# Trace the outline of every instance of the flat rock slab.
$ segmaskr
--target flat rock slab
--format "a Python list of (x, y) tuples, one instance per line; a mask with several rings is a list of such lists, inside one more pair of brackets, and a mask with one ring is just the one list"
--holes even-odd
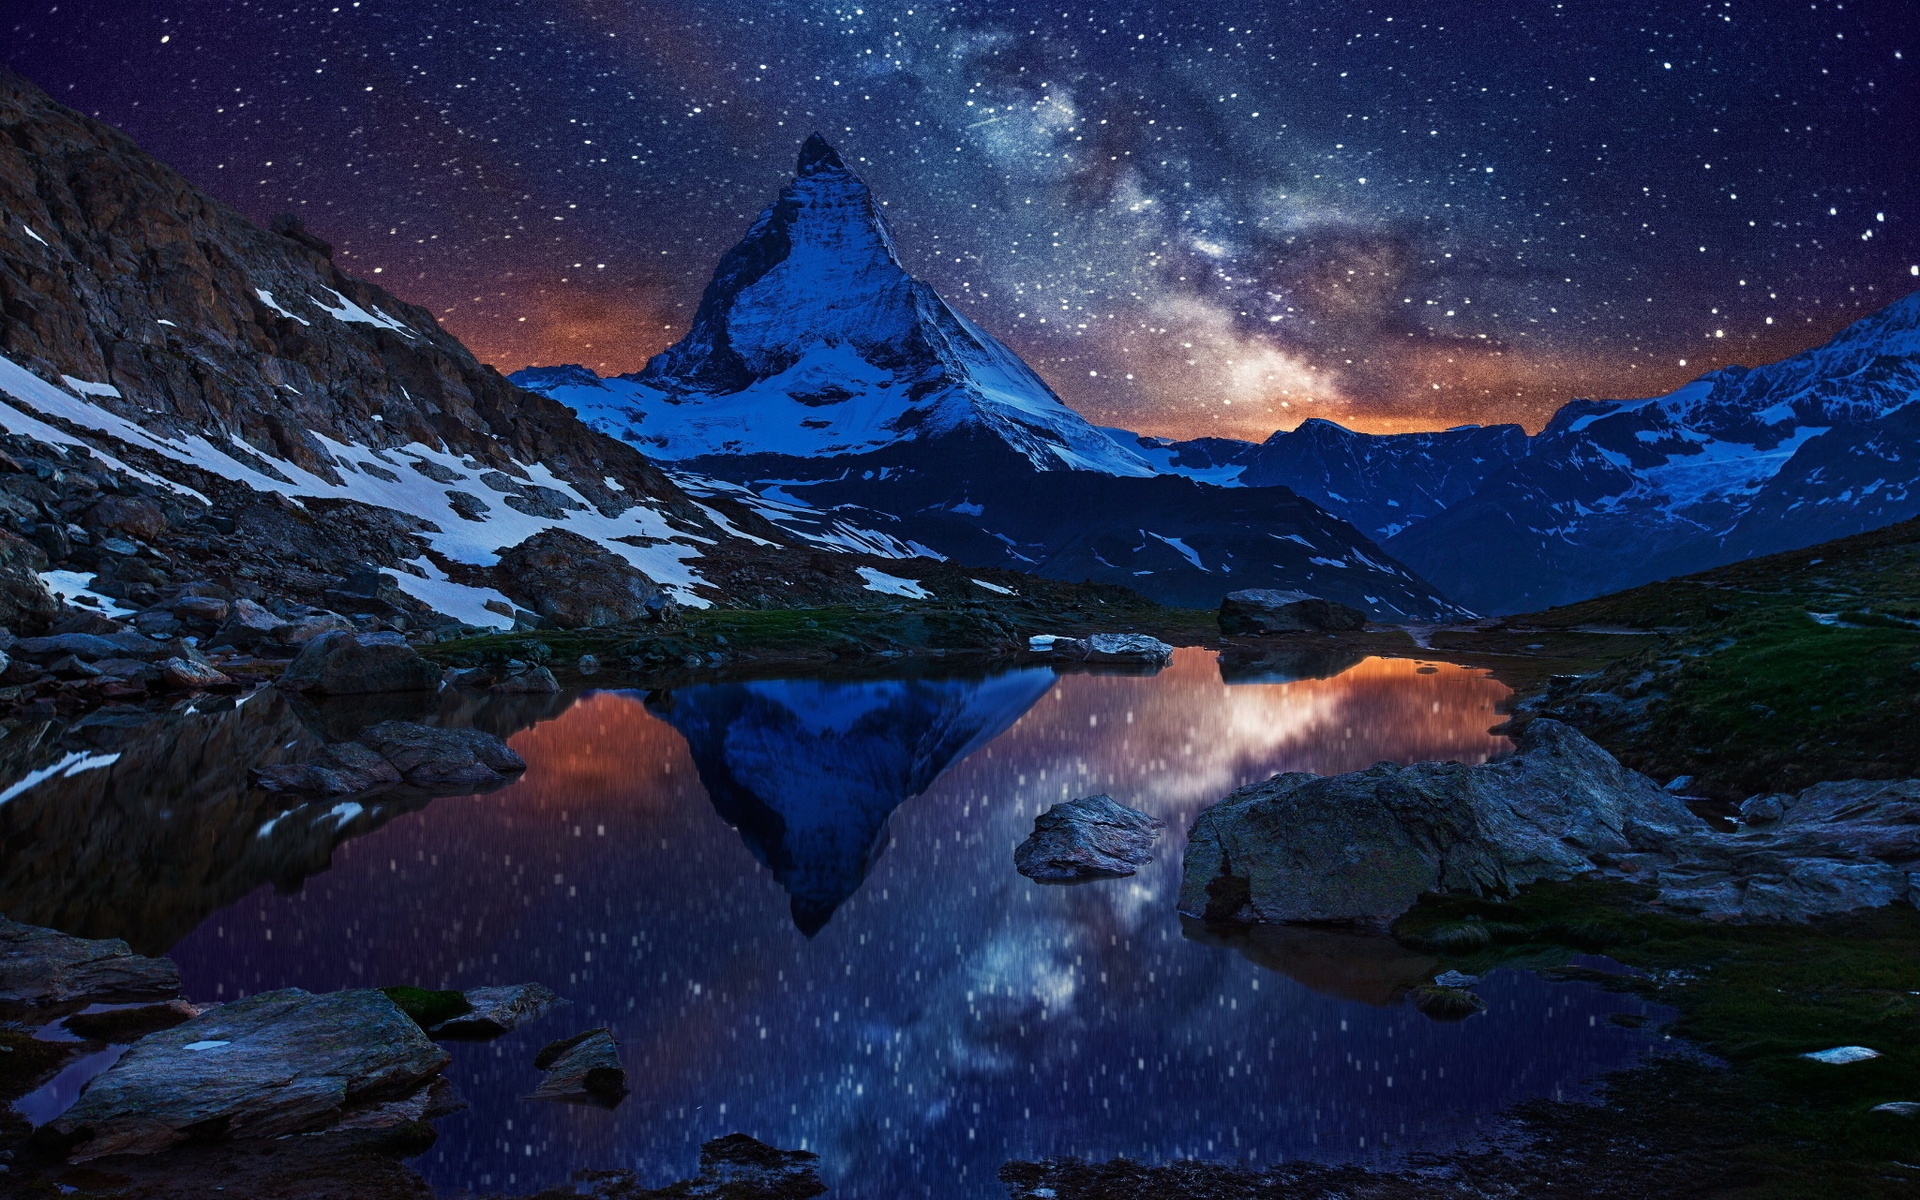
[(79, 1139), (69, 1156), (76, 1162), (108, 1155), (154, 1153), (186, 1138), (216, 1132), (232, 1138), (265, 1138), (326, 1129), (410, 1095), (434, 1079), (450, 1059), (401, 1009), (379, 991), (369, 989), (320, 994), (288, 988), (243, 998), (138, 1041), (112, 1068), (91, 1082), (75, 1105), (50, 1124), (57, 1133)]
[(1128, 807), (1103, 794), (1054, 805), (1035, 819), (1033, 833), (1015, 849), (1015, 866), (1021, 874), (1038, 881), (1061, 883), (1132, 875), (1152, 859), (1149, 852), (1165, 822)]
[(530, 1094), (531, 1098), (594, 1104), (611, 1108), (625, 1098), (629, 1092), (626, 1073), (619, 1057), (617, 1043), (607, 1028), (598, 1028), (549, 1044), (536, 1055), (533, 1065), (547, 1073), (540, 1085)]
[(543, 984), (525, 984), (485, 987), (467, 990), (463, 996), (472, 1007), (468, 1012), (435, 1025), (430, 1032), (435, 1038), (483, 1039), (499, 1036), (543, 1015), (566, 1002)]
[(126, 942), (118, 939), (85, 939), (0, 918), (0, 1014), (26, 1015), (48, 1009), (76, 1009), (92, 1003), (113, 1003), (174, 998), (180, 991), (179, 969), (171, 960), (134, 955)]

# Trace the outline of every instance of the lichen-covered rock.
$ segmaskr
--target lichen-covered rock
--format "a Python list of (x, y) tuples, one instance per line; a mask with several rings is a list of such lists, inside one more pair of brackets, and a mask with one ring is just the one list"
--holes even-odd
[(76, 1104), (50, 1124), (57, 1133), (78, 1140), (68, 1156), (78, 1162), (107, 1155), (154, 1153), (186, 1138), (216, 1132), (230, 1138), (268, 1138), (329, 1128), (427, 1086), (451, 1058), (388, 998), (371, 988), (322, 994), (287, 988), (243, 998), (138, 1041), (112, 1068), (91, 1082)]
[(317, 692), (331, 695), (438, 690), (443, 669), (422, 657), (395, 634), (362, 634), (330, 630), (308, 640), (277, 681), (279, 687), (291, 690)]
[(1402, 914), (1426, 891), (1504, 894), (1536, 880), (1571, 878), (1614, 856), (1669, 847), (1707, 828), (1681, 801), (1625, 767), (1568, 725), (1537, 719), (1520, 734), (1516, 754), (1475, 767), (1457, 763), (1379, 764), (1363, 771), (1328, 777), (1292, 772), (1240, 789), (1200, 815), (1189, 833), (1179, 910), (1202, 919), (1256, 922), (1317, 921), (1384, 923)]
[(576, 533), (552, 527), (500, 552), (498, 574), (508, 595), (560, 628), (582, 628), (626, 624), (649, 619), (660, 611), (667, 600), (658, 585), (616, 553)]
[(1217, 619), (1222, 633), (1230, 635), (1258, 635), (1297, 632), (1349, 631), (1365, 628), (1368, 615), (1356, 609), (1303, 592), (1272, 589), (1249, 589), (1230, 593), (1221, 602)]
[(122, 939), (82, 939), (48, 929), (0, 918), (0, 1014), (23, 1014), (43, 1010), (73, 1009), (92, 1003), (115, 1003), (173, 998), (180, 990), (178, 967), (169, 959), (137, 956)]
[(536, 1055), (533, 1065), (547, 1073), (540, 1084), (529, 1097), (614, 1107), (629, 1094), (627, 1076), (619, 1057), (617, 1043), (608, 1029), (598, 1028), (549, 1044)]
[(1014, 850), (1017, 871), (1040, 882), (1069, 882), (1131, 875), (1152, 859), (1148, 852), (1165, 822), (1121, 804), (1105, 794), (1057, 804), (1035, 818), (1033, 833)]

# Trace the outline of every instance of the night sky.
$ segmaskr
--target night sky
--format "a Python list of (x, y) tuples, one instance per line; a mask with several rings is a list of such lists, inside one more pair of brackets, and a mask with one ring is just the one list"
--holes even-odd
[(798, 142), (815, 128), (830, 137), (885, 201), (907, 266), (1020, 352), (1089, 418), (1165, 434), (1258, 436), (1316, 414), (1383, 431), (1497, 419), (1537, 423), (1569, 397), (1655, 395), (1723, 362), (1772, 362), (1920, 285), (1914, 192), (1920, 153), (1920, 18), (1910, 3), (1410, 0), (1370, 5), (1345, 0), (841, 5), (755, 0), (351, 0), (318, 4), (279, 0), (11, 0), (0, 53), (60, 100), (107, 120), (252, 217), (293, 210), (338, 247), (342, 265), (432, 309), (485, 360), (503, 368), (578, 361), (605, 372), (634, 370), (681, 333), (714, 262), (789, 175)]

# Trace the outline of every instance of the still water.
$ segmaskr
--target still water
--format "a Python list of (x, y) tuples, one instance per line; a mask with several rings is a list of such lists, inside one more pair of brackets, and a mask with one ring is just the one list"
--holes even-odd
[[(1501, 970), (1480, 984), (1487, 1015), (1436, 1025), (1394, 999), (1438, 966), (1385, 940), (1317, 931), (1269, 931), (1231, 945), (1186, 928), (1173, 911), (1185, 830), (1196, 813), (1235, 787), (1284, 770), (1347, 772), (1383, 759), (1482, 761), (1507, 745), (1487, 731), (1507, 690), (1480, 670), (1370, 658), (1330, 678), (1225, 682), (1210, 652), (1185, 649), (1158, 675), (1063, 673), (1043, 667), (961, 677), (720, 682), (655, 693), (591, 691), (546, 698), (449, 699), (434, 719), (508, 733), (530, 770), (502, 791), (399, 808), (324, 804), (291, 813), (245, 786), (245, 766), (306, 755), (354, 714), (299, 712), (274, 695), (169, 718), (163, 729), (101, 722), (82, 751), (119, 760), (36, 784), (0, 806), (0, 912), (174, 956), (192, 996), (207, 1001), (273, 988), (545, 982), (572, 1004), (496, 1043), (455, 1045), (449, 1076), (470, 1108), (439, 1123), (440, 1142), (415, 1164), (442, 1191), (533, 1190), (579, 1167), (631, 1167), (659, 1183), (690, 1174), (700, 1141), (733, 1131), (823, 1155), (822, 1170), (842, 1200), (995, 1197), (1000, 1162), (1053, 1155), (1234, 1159), (1351, 1158), (1449, 1144), (1513, 1100), (1562, 1094), (1640, 1054), (1646, 1037), (1606, 1023), (1632, 999)], [(1156, 862), (1131, 879), (1043, 888), (1014, 873), (1010, 853), (1049, 804), (1099, 791), (1168, 821)], [(533, 1051), (551, 1039), (604, 1023), (622, 1043), (634, 1094), (612, 1112), (531, 1101)]]

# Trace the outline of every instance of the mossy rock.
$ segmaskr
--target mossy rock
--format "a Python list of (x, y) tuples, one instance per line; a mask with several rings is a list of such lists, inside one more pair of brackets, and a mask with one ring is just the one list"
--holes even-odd
[(1461, 1021), (1486, 1011), (1486, 1000), (1468, 989), (1433, 985), (1412, 988), (1409, 998), (1415, 1009), (1431, 1020), (1442, 1022)]
[(423, 1029), (430, 1029), (444, 1022), (472, 1011), (472, 1006), (459, 990), (430, 990), (409, 986), (396, 986), (379, 989)]

